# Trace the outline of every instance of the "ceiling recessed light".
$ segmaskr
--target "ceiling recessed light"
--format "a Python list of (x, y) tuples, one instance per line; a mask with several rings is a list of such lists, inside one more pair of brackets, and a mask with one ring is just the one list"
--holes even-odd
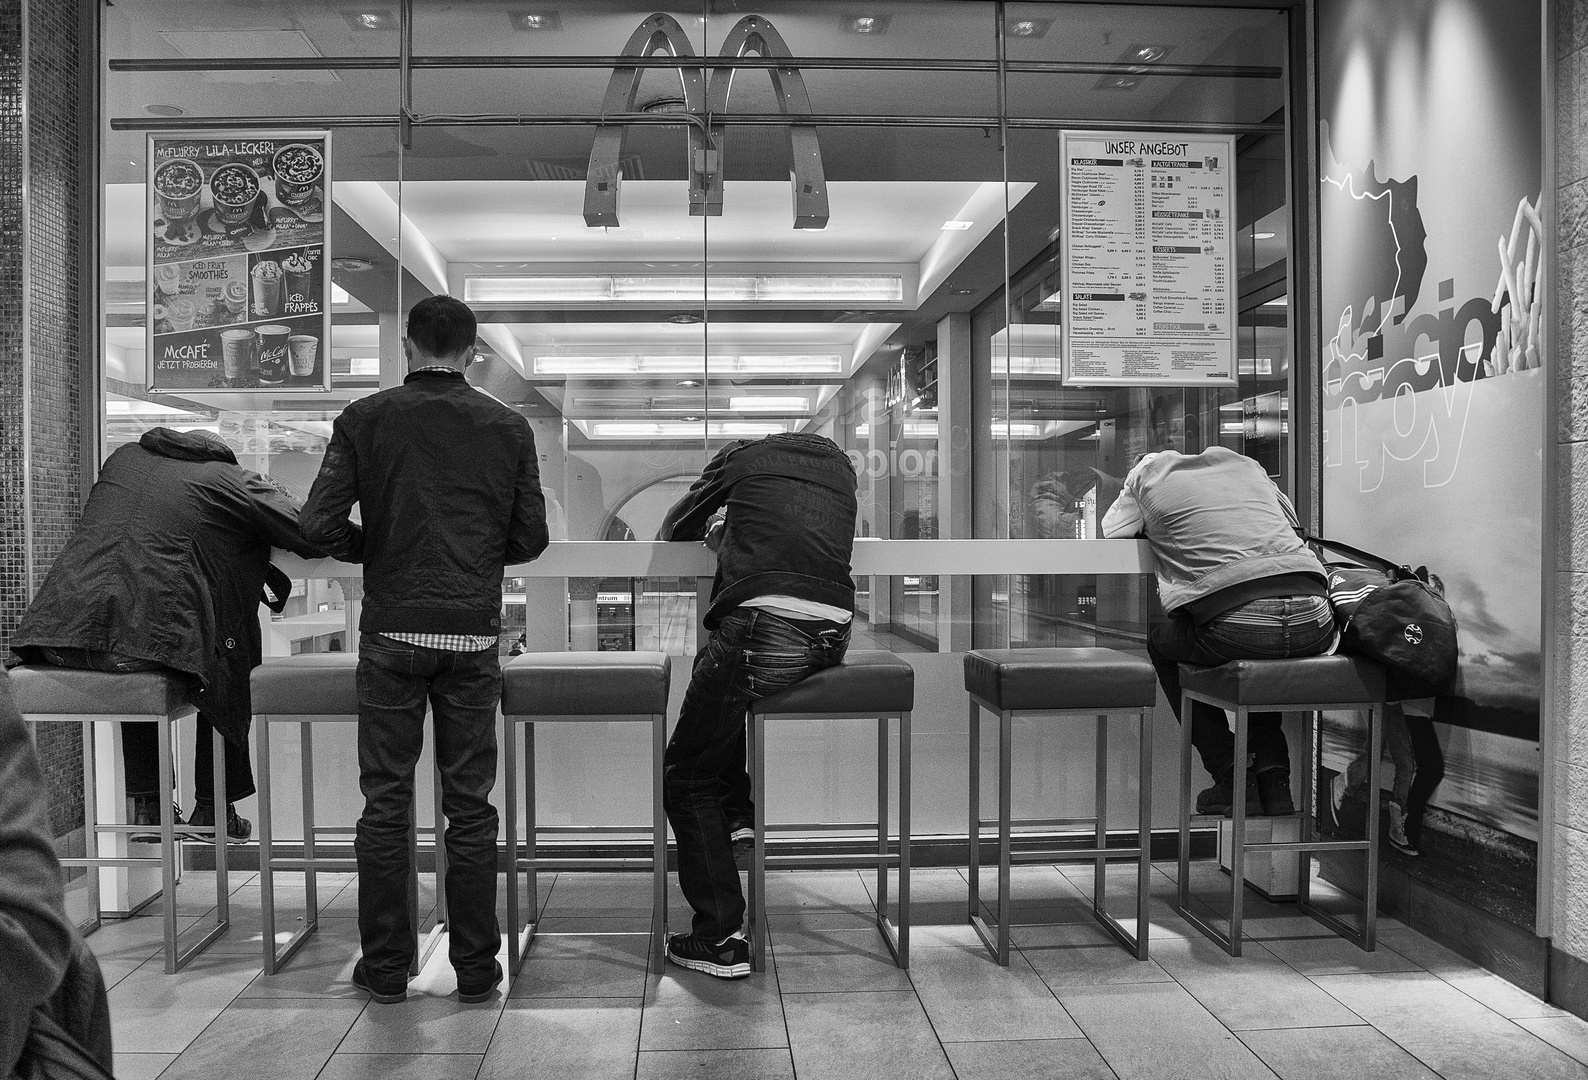
[(1254, 233), (1254, 239), (1259, 240), (1265, 240), (1274, 238), (1276, 233), (1268, 231)]
[(390, 10), (382, 9), (373, 10), (344, 10), (339, 13), (354, 31), (390, 31), (399, 29), (398, 19)]
[(1036, 39), (1043, 37), (1051, 25), (1052, 19), (1028, 19), (1016, 19), (1008, 23), (1006, 27), (1006, 36)]
[(847, 14), (841, 17), (840, 24), (843, 31), (848, 33), (878, 36), (886, 34), (891, 19), (890, 15), (863, 14), (855, 15)]
[(674, 313), (665, 317), (664, 321), (672, 324), (681, 325), (690, 325), (698, 323), (702, 321), (702, 317), (698, 315), (690, 313)]
[(962, 220), (946, 220), (941, 227), (941, 231), (967, 231), (974, 227), (974, 221)]
[(171, 117), (185, 115), (186, 110), (179, 106), (172, 104), (151, 104), (144, 106), (147, 112), (153, 115)]
[(703, 384), (698, 380), (689, 379), (691, 380), (682, 380), (677, 383), (678, 386), (684, 388), (698, 388)]
[(511, 15), (512, 25), (516, 31), (557, 31), (561, 29), (559, 12), (551, 11), (546, 12), (516, 12)]
[(1163, 59), (1170, 49), (1166, 46), (1147, 44), (1133, 44), (1129, 51), (1129, 59), (1143, 63), (1154, 63)]

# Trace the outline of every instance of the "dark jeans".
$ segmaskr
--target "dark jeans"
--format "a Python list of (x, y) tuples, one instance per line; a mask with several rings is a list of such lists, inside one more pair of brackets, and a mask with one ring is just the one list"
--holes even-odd
[(363, 959), (375, 984), (403, 986), (413, 957), (415, 928), (408, 908), (409, 828), (414, 808), (415, 767), (421, 752), (427, 698), (434, 717), (434, 747), (442, 781), (447, 870), (444, 884), (450, 937), (449, 957), (461, 983), (481, 983), (489, 979), (501, 941), (496, 906), (498, 813), (489, 800), (497, 768), (496, 714), (502, 688), (497, 651), (459, 652), (414, 646), (375, 633), (361, 634), (357, 678), (360, 705), (358, 743), (361, 789), (367, 801), (354, 836), (359, 878), (359, 922)]
[[(155, 724), (144, 722), (124, 722), (121, 726), (126, 794), (134, 798), (159, 796), (158, 732)], [(32, 650), (37, 657), (54, 666), (120, 673), (162, 670), (162, 666), (151, 661), (99, 650), (45, 647)], [(235, 802), (256, 793), (247, 739), (226, 744), (225, 775), (227, 802)], [(213, 727), (203, 712), (198, 713), (194, 753), (195, 799), (200, 802), (214, 803), (211, 764)]]
[(1444, 777), (1445, 769), (1444, 757), (1433, 724), (1432, 717), (1406, 714), (1405, 721), (1416, 764), (1406, 806), (1405, 832), (1414, 846), (1420, 841), (1425, 812), (1432, 794)]
[[(1335, 638), (1332, 617), (1325, 623), (1300, 615), (1318, 610), (1312, 597), (1288, 597), (1254, 600), (1197, 626), (1189, 617), (1172, 618), (1151, 628), (1147, 650), (1176, 718), (1182, 722), (1179, 663), (1214, 666), (1236, 659), (1275, 659), (1318, 655), (1327, 652)], [(1203, 702), (1192, 702), (1192, 741), (1208, 773), (1218, 782), (1233, 768), (1234, 738), (1224, 711)], [(1254, 758), (1254, 771), (1290, 768), (1288, 749), (1281, 725), (1281, 712), (1255, 712), (1248, 715), (1248, 751)], [(1271, 625), (1250, 625), (1251, 616), (1262, 618)]]
[(745, 903), (730, 840), (729, 820), (748, 820), (753, 816), (745, 758), (745, 715), (748, 702), (786, 690), (814, 672), (840, 663), (847, 649), (851, 625), (818, 620), (792, 620), (754, 609), (738, 608), (726, 616), (697, 655), (679, 718), (664, 757), (664, 806), (677, 842), (679, 887), (694, 910), (693, 933), (713, 944), (742, 929)]

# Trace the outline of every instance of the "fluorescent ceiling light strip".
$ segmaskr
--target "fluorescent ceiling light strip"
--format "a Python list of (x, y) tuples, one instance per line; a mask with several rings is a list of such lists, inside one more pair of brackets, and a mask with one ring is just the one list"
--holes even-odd
[(803, 396), (742, 396), (729, 398), (729, 407), (734, 412), (767, 412), (800, 413), (808, 412), (810, 407), (809, 399)]
[(700, 275), (608, 276), (604, 275), (556, 276), (506, 276), (466, 275), (464, 282), (464, 298), (466, 302), (488, 304), (630, 303), (647, 302), (681, 303), (710, 301), (724, 303), (807, 302), (837, 301), (903, 304), (904, 295), (902, 275), (728, 275), (712, 275), (707, 283)]
[[(588, 376), (666, 374), (706, 374), (708, 363), (697, 353), (676, 355), (541, 355), (533, 358), (533, 370), (536, 375)], [(843, 371), (843, 357), (838, 354), (810, 354), (772, 355), (712, 355), (709, 360), (710, 373), (714, 375), (739, 374), (837, 374)]]
[(589, 424), (588, 436), (593, 439), (699, 439), (705, 433), (712, 437), (758, 437), (791, 431), (790, 423), (775, 421), (713, 421), (704, 423), (697, 421), (594, 421)]
[(1017, 355), (1008, 358), (995, 354), (991, 370), (996, 374), (1035, 374), (1056, 375), (1060, 374), (1060, 359), (1056, 356), (1041, 356)]

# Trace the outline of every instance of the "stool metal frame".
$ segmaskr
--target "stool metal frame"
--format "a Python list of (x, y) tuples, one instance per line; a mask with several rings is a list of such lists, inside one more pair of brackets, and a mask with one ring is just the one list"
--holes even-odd
[[(764, 972), (766, 949), (765, 873), (767, 864), (876, 867), (878, 885), (875, 923), (899, 969), (907, 969), (909, 946), (909, 889), (911, 825), (911, 711), (877, 711), (858, 716), (850, 712), (763, 712), (764, 699), (751, 701), (748, 706), (747, 743), (754, 814), (754, 843), (750, 862), (748, 911), (752, 971)], [(780, 720), (877, 720), (877, 852), (873, 855), (854, 855), (839, 863), (830, 855), (767, 854), (766, 850), (765, 789), (765, 748), (766, 723), (769, 718)], [(898, 720), (899, 740), (899, 853), (889, 853), (890, 721)], [(899, 868), (898, 921), (887, 919), (889, 867)]]
[[(510, 974), (517, 975), (538, 930), (538, 869), (634, 869), (649, 862), (653, 873), (653, 897), (651, 930), (653, 963), (661, 964), (665, 945), (667, 905), (666, 818), (663, 806), (663, 758), (666, 742), (666, 712), (622, 714), (506, 714), (506, 729), (501, 751), (504, 764), (506, 809), (504, 830), (509, 858), (508, 909)], [(649, 723), (652, 733), (652, 851), (650, 859), (581, 857), (541, 859), (537, 851), (537, 837), (542, 833), (571, 831), (561, 827), (544, 828), (537, 826), (535, 728), (538, 723)], [(520, 727), (524, 743), (522, 772), (524, 785), (526, 858), (518, 857), (518, 744)], [(521, 923), (518, 885), (520, 870), (527, 874), (531, 918)], [(600, 827), (605, 832), (630, 830)]]
[[(172, 759), (172, 725), (197, 711), (190, 705), (183, 705), (167, 714), (104, 715), (24, 713), (22, 718), (34, 723), (73, 722), (82, 723), (85, 827), (94, 856), (58, 859), (63, 867), (88, 867), (87, 886), (93, 918), (78, 928), (85, 934), (99, 930), (104, 919), (98, 868), (104, 866), (130, 867), (159, 865), (163, 889), (158, 895), (163, 907), (164, 964), (166, 974), (176, 974), (229, 929), (229, 883), (226, 842), (215, 843), (216, 887), (216, 924), (187, 948), (179, 948), (176, 903), (178, 836), (171, 811), (163, 804), (174, 786)], [(99, 835), (149, 833), (152, 827), (97, 822), (97, 783), (94, 746), (94, 724), (108, 722), (151, 722), (157, 724), (159, 765), (158, 780), (162, 794), (159, 856), (97, 856)], [(225, 739), (217, 733), (212, 738), (212, 790), (217, 807), (225, 802)], [(181, 833), (188, 835), (225, 835), (224, 819), (213, 826), (182, 826)], [(139, 909), (155, 900), (151, 897)]]
[[(357, 860), (318, 856), (315, 845), (319, 836), (351, 834), (351, 826), (315, 826), (313, 740), (313, 726), (318, 723), (357, 723), (357, 714), (260, 714), (254, 716), (258, 762), (259, 868), (261, 891), (263, 967), (265, 975), (275, 975), (318, 929), (319, 923), (317, 872), (357, 871)], [(434, 770), (433, 795), (436, 827), (423, 829), (417, 827), (417, 804), (411, 808), (409, 839), (410, 874), (407, 902), (417, 942), (409, 975), (417, 975), (434, 951), (446, 929), (445, 887), (446, 858), (441, 825), (443, 818), (439, 766)], [(300, 858), (276, 857), (274, 851), (270, 765), (270, 727), (272, 723), (297, 723), (299, 729), (304, 857)], [(305, 922), (281, 946), (276, 943), (274, 872), (301, 870), (305, 876)], [(418, 903), (417, 839), (420, 832), (434, 835), (437, 889), (435, 923), (422, 939), (419, 934)]]
[[(1182, 688), (1180, 753), (1178, 889), (1175, 910), (1233, 957), (1241, 956), (1246, 852), (1298, 852), (1298, 907), (1308, 915), (1366, 951), (1375, 950), (1378, 882), (1378, 833), (1382, 703), (1347, 702), (1341, 703), (1298, 702), (1243, 705)], [(1306, 712), (1307, 752), (1303, 757), (1300, 842), (1246, 842), (1246, 797), (1249, 719), (1250, 712)], [(1316, 787), (1313, 776), (1313, 745), (1320, 713), (1327, 710), (1358, 711), (1366, 710), (1369, 732), (1367, 838), (1353, 841), (1322, 841), (1315, 839)], [(1237, 766), (1232, 778), (1233, 799), (1230, 817), (1194, 814), (1191, 803), (1192, 733), (1191, 702), (1201, 701), (1234, 714), (1234, 760)], [(1204, 823), (1231, 820), (1231, 913), (1227, 935), (1190, 910), (1190, 832), (1193, 819)], [(1366, 858), (1362, 927), (1355, 927), (1313, 903), (1310, 897), (1311, 863), (1309, 853), (1317, 851), (1362, 852)]]
[[(1148, 903), (1150, 894), (1151, 854), (1152, 708), (1099, 710), (1095, 709), (1003, 709), (969, 691), (969, 920), (1000, 967), (1009, 964), (1011, 912), (1011, 864), (1094, 859), (1093, 915), (1114, 938), (1139, 960), (1148, 959)], [(1013, 720), (1027, 718), (1096, 719), (1096, 783), (1095, 818), (1012, 820), (1012, 760)], [(1108, 716), (1136, 715), (1140, 729), (1138, 843), (1133, 847), (1108, 847), (1106, 841)], [(986, 823), (981, 817), (981, 709), (999, 716), (997, 911), (997, 924), (990, 927), (980, 912), (979, 876), (981, 830)], [(1132, 935), (1106, 908), (1106, 864), (1110, 859), (1137, 859), (1137, 931)], [(1053, 848), (1013, 851), (1011, 826), (1016, 825), (1093, 826), (1095, 848)]]

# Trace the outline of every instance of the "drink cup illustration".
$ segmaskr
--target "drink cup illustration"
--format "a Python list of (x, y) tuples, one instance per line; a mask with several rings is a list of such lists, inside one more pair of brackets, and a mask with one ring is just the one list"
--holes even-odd
[(174, 331), (184, 331), (191, 330), (197, 315), (197, 306), (192, 298), (187, 296), (178, 296), (167, 306), (168, 318)]
[(246, 164), (232, 162), (218, 167), (211, 176), (209, 185), (216, 214), (222, 222), (228, 225), (237, 225), (246, 222), (254, 210), (260, 191), (258, 174)]
[(155, 280), (158, 291), (169, 298), (180, 294), (181, 270), (177, 265), (168, 263), (155, 266)]
[(310, 200), (323, 175), (325, 161), (319, 150), (312, 146), (301, 143), (290, 143), (277, 150), (273, 157), (272, 166), (275, 178), (277, 199), (285, 206), (300, 206)]
[(221, 332), (223, 356), (223, 374), (228, 383), (243, 384), (252, 381), (254, 354), (254, 332), (246, 329), (229, 329)]
[(232, 279), (226, 282), (225, 291), (225, 303), (228, 313), (235, 315), (243, 312), (247, 304), (248, 296), (248, 285), (246, 281), (241, 279)]
[(258, 357), (258, 380), (261, 385), (280, 385), (285, 380), (289, 365), (288, 354), (288, 340), (292, 329), (286, 325), (266, 324), (255, 329), (259, 340)]
[(279, 264), (272, 260), (263, 260), (255, 264), (251, 272), (253, 288), (253, 315), (264, 317), (274, 316), (280, 314), (281, 290), (281, 269)]
[(312, 265), (309, 259), (301, 252), (295, 252), (286, 256), (281, 263), (285, 286), (285, 300), (295, 306), (289, 309), (289, 313), (301, 313), (307, 309), (306, 305), (314, 300), (310, 295), (310, 281)]
[(195, 162), (184, 158), (176, 158), (162, 163), (155, 169), (154, 186), (160, 214), (169, 222), (186, 221), (197, 213), (204, 181), (201, 169)]
[(304, 334), (294, 334), (289, 337), (289, 362), (291, 375), (295, 378), (304, 378), (312, 376), (315, 370), (318, 341), (316, 336)]

